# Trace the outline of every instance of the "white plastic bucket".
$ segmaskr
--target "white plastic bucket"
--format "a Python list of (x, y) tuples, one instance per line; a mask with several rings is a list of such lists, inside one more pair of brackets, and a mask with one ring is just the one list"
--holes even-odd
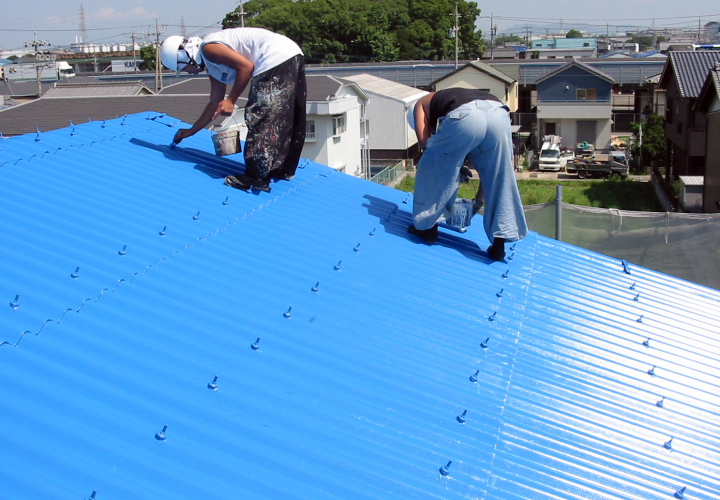
[(214, 146), (216, 156), (222, 156), (234, 154), (241, 152), (240, 139), (238, 130), (230, 130), (232, 131), (219, 132), (211, 136)]

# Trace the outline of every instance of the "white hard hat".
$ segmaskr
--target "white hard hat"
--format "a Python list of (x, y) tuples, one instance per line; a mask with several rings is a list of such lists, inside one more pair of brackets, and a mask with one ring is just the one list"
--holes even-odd
[(163, 41), (160, 51), (160, 56), (162, 64), (168, 69), (176, 71), (178, 68), (178, 51), (181, 45), (183, 45), (184, 37), (175, 35), (167, 38)]

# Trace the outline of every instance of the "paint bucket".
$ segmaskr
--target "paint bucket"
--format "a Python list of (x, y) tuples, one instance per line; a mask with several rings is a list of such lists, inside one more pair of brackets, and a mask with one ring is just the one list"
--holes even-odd
[(474, 214), (474, 200), (457, 198), (455, 201), (452, 218), (446, 222), (447, 224), (463, 229), (471, 225), (471, 221)]
[(235, 154), (241, 152), (240, 137), (239, 129), (215, 133), (211, 136), (216, 154), (218, 156), (223, 156)]

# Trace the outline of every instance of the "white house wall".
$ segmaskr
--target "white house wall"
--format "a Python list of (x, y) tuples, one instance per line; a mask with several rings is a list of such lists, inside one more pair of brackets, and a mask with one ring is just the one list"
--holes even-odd
[(517, 111), (518, 107), (518, 89), (516, 83), (508, 85), (494, 77), (470, 67), (466, 67), (456, 73), (449, 75), (435, 84), (436, 90), (441, 90), (452, 88), (489, 89), (489, 92), (498, 98), (510, 108), (511, 112)]
[(604, 119), (592, 120), (583, 119), (579, 120), (575, 119), (546, 119), (540, 120), (540, 125), (539, 130), (544, 130), (544, 124), (550, 122), (556, 124), (556, 134), (561, 136), (560, 148), (574, 149), (578, 142), (577, 137), (577, 121), (596, 121), (596, 135), (595, 148), (601, 150), (610, 148), (612, 124), (610, 119)]
[[(407, 104), (403, 101), (366, 91), (370, 99), (366, 109), (366, 113), (370, 126), (370, 137), (369, 144), (371, 150), (405, 150), (416, 144), (417, 140), (414, 132), (407, 123)], [(418, 98), (425, 94), (419, 93)]]
[(361, 160), (360, 127), (360, 104), (355, 100), (356, 107), (352, 108), (346, 108), (345, 115), (346, 130), (337, 137), (333, 137), (333, 119), (333, 115), (326, 115), (308, 114), (306, 119), (315, 121), (315, 141), (306, 140), (302, 153), (302, 157), (311, 159), (316, 162), (338, 170), (344, 167), (345, 173), (356, 176), (362, 176)]

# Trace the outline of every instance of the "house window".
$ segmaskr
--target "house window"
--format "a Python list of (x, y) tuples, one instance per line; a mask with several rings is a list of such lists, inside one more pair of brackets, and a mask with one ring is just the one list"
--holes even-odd
[(305, 140), (308, 141), (316, 141), (315, 124), (314, 120), (307, 120), (306, 123), (306, 133)]
[(576, 100), (583, 100), (592, 101), (596, 100), (596, 89), (576, 89)]
[(583, 46), (585, 47), (589, 47), (590, 46), (589, 42), (585, 42)]
[(333, 136), (336, 137), (341, 135), (346, 129), (346, 124), (345, 115), (333, 116)]
[(556, 123), (552, 122), (548, 122), (544, 123), (545, 135), (556, 135)]

